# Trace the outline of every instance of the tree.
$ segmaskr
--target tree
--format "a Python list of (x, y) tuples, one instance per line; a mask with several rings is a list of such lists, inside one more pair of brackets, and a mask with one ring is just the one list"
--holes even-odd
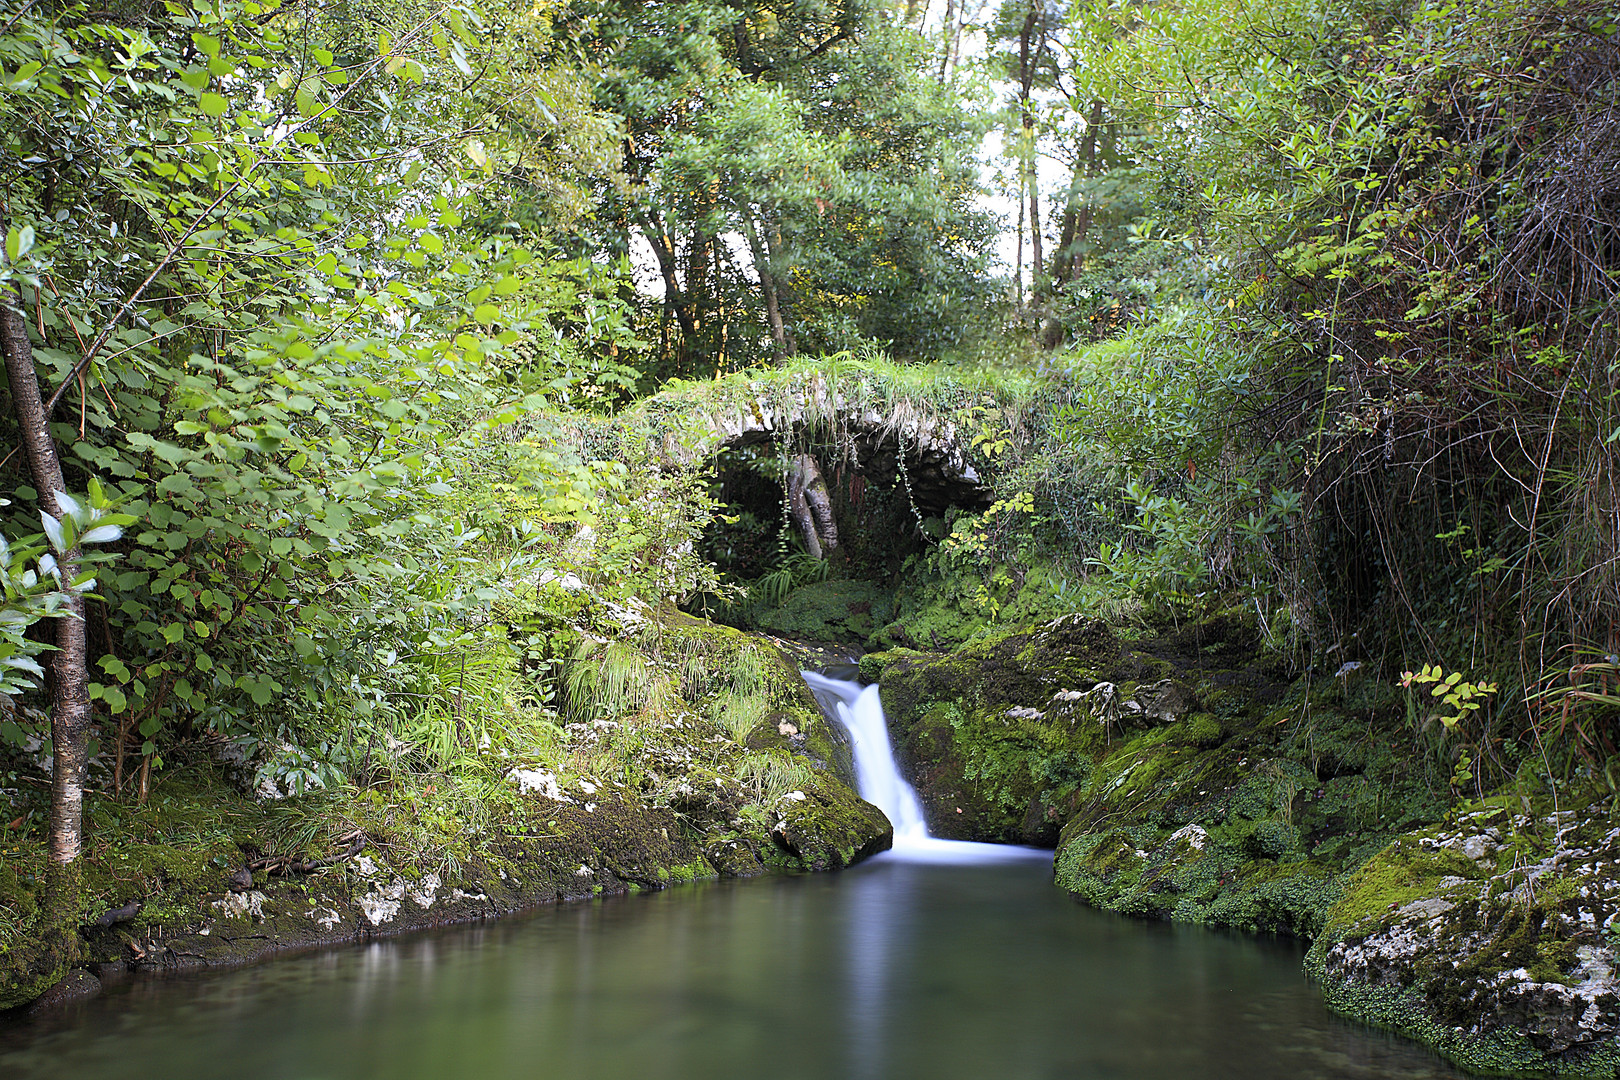
[(928, 73), (927, 47), (912, 30), (894, 24), (888, 11), (854, 2), (834, 7), (797, 2), (742, 6), (695, 2), (673, 6), (611, 5), (590, 9), (598, 24), (599, 103), (625, 117), (624, 184), (605, 189), (601, 220), (616, 227), (600, 240), (611, 249), (633, 228), (648, 239), (664, 284), (664, 313), (677, 332), (670, 350), (676, 373), (786, 356), (799, 347), (844, 348), (869, 330), (903, 344), (903, 293), (936, 292), (948, 337), (964, 333), (962, 314), (982, 296), (982, 243), (988, 224), (972, 210), (971, 149), (959, 141), (972, 125)]
[[(1035, 89), (1048, 89), (1056, 79), (1052, 38), (1061, 24), (1061, 13), (1045, 0), (1009, 0), (998, 11), (990, 32), (991, 41), (1004, 47), (990, 56), (990, 69), (1014, 85), (1008, 123), (1010, 148), (1008, 152), (1017, 162), (1020, 220), (1028, 222), (1031, 258), (1031, 287), (1038, 300), (1046, 294), (1047, 286), (1043, 250), (1044, 225), (1040, 207), (1037, 161), (1041, 136), (1036, 117)], [(1023, 233), (1021, 226), (1018, 238), (1019, 253), (1015, 260), (1015, 278), (1021, 282)]]
[[(556, 345), (555, 305), (572, 302), (526, 269), (543, 241), (501, 210), (559, 215), (581, 198), (583, 175), (570, 161), (607, 127), (545, 57), (496, 55), (470, 8), (388, 9), (381, 34), (335, 13), (247, 1), (239, 6), (94, 11), (76, 3), (30, 5), (0, 30), (0, 169), (10, 224), (0, 282), (0, 327), (15, 435), (24, 448), (31, 486), (12, 473), (20, 505), (1, 526), (13, 537), (27, 531), (26, 502), (41, 511), (63, 590), (52, 669), (54, 765), (52, 857), (65, 865), (76, 856), (85, 740), (96, 717), (106, 721), (116, 787), (123, 788), (134, 756), (140, 798), (166, 740), (204, 732), (288, 745), (339, 745), (343, 707), (360, 714), (382, 697), (373, 643), (422, 611), (421, 603), (377, 619), (380, 598), (439, 555), (449, 525), (430, 511), (449, 491), (461, 447), (564, 380), (506, 362), (537, 340)], [(114, 502), (142, 527), (117, 543), (120, 568), (97, 585), (104, 599), (84, 604), (78, 541), (100, 540)]]

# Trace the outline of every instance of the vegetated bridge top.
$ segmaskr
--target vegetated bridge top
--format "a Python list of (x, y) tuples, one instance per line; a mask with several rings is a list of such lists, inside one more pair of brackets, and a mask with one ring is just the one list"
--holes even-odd
[(852, 468), (872, 481), (905, 484), (920, 512), (936, 515), (951, 506), (980, 509), (991, 501), (981, 435), (1007, 426), (1018, 409), (1016, 387), (936, 369), (834, 359), (743, 372), (712, 381), (674, 383), (637, 407), (661, 456), (681, 468), (707, 461), (726, 449), (769, 444), (780, 448), (785, 460), (806, 453), (814, 455), (823, 469)]

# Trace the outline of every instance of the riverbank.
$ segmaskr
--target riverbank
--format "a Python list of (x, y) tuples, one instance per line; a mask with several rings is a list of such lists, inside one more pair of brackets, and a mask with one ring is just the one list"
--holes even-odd
[(1253, 624), (1239, 612), (1128, 639), (1099, 621), (1073, 616), (981, 638), (948, 653), (898, 651), (866, 657), (862, 670), (880, 682), (899, 756), (926, 803), (931, 828), (948, 837), (1056, 844), (1055, 881), (1080, 902), (1119, 914), (1298, 937), (1312, 944), (1306, 969), (1335, 1010), (1426, 1042), (1469, 1070), (1494, 1073), (1613, 1077), (1618, 1062), (1615, 923), (1620, 916), (1620, 825), (1609, 803), (1568, 784), (1554, 789), (1527, 767), (1523, 781), (1481, 803), (1465, 799), (1441, 725), (1413, 727), (1404, 690), (1352, 671), (1338, 677), (1292, 679), (1265, 659)]
[[(1055, 846), (1055, 882), (1081, 903), (1119, 914), (1297, 937), (1310, 944), (1306, 968), (1333, 1009), (1431, 1044), (1460, 1065), (1479, 1072), (1610, 1077), (1616, 1066), (1617, 997), (1611, 928), (1619, 914), (1620, 832), (1608, 803), (1531, 781), (1479, 804), (1462, 799), (1438, 734), (1411, 727), (1403, 690), (1366, 678), (1293, 679), (1266, 658), (1247, 619), (1231, 613), (1173, 629), (1130, 634), (1080, 615), (984, 635), (950, 652), (892, 651), (862, 658), (861, 675), (880, 684), (898, 759), (922, 796), (930, 830), (942, 838)], [(67, 962), (29, 973), (27, 949), (50, 941), (25, 921), (42, 913), (43, 852), (10, 845), (0, 875), (0, 900), (21, 926), (4, 940), (15, 1003), (59, 983), (43, 1006), (95, 989), (98, 975), (240, 965), (267, 957), (712, 877), (843, 868), (889, 845), (893, 828), (855, 795), (847, 748), (774, 642), (674, 616), (662, 632), (718, 655), (769, 657), (760, 685), (765, 705), (736, 720), (713, 708), (644, 733), (639, 787), (586, 772), (576, 751), (572, 771), (511, 764), (473, 801), (404, 783), (283, 800), (255, 798), (214, 753), (172, 764), (141, 806), (94, 796), (89, 805), (91, 844)], [(580, 724), (568, 736), (585, 752), (613, 731)]]
[[(245, 839), (113, 845), (86, 856), (82, 912), (70, 969), (98, 976), (129, 971), (176, 971), (247, 964), (278, 954), (363, 941), (438, 926), (497, 918), (543, 905), (663, 888), (705, 878), (840, 868), (888, 846), (888, 824), (835, 777), (820, 774), (799, 789), (800, 798), (784, 798), (770, 830), (728, 829), (729, 835), (704, 834), (676, 810), (639, 805), (618, 791), (553, 788), (555, 777), (536, 780), (551, 791), (524, 790), (452, 860), (428, 869), (388, 843), (361, 832), (334, 856), (318, 859), (265, 856), (261, 845)], [(0, 903), (24, 919), (38, 910), (34, 886), (43, 880), (38, 861), (13, 850), (0, 877)], [(45, 939), (24, 933), (8, 940), (6, 958), (16, 965), (7, 992), (31, 999), (64, 977), (63, 971), (35, 972), (32, 987), (21, 964)], [(224, 813), (238, 829), (281, 825), (275, 816), (239, 803)], [(164, 791), (152, 800), (153, 812), (181, 816), (184, 794)], [(95, 990), (80, 976), (63, 991)], [(190, 797), (202, 800), (218, 789), (203, 784)], [(743, 799), (716, 786), (717, 796)], [(46, 995), (47, 1005), (65, 995)]]
[[(92, 791), (86, 801), (86, 848), (69, 889), (53, 892), (43, 844), (32, 832), (4, 844), (0, 886), (0, 1007), (27, 1006), (78, 970), (77, 988), (94, 992), (87, 976), (107, 972), (180, 970), (251, 963), (269, 955), (496, 917), (542, 905), (645, 890), (711, 877), (828, 870), (846, 866), (890, 845), (892, 830), (882, 813), (857, 797), (846, 740), (820, 713), (794, 662), (769, 641), (666, 612), (654, 626), (658, 647), (633, 659), (658, 671), (664, 655), (684, 656), (682, 675), (656, 710), (612, 701), (598, 719), (553, 728), (552, 742), (519, 759), (493, 743), (459, 772), (378, 768), (366, 786), (342, 786), (294, 797), (273, 790), (221, 740), (195, 742), (171, 759), (143, 800)], [(13, 811), (25, 807), (15, 826), (38, 814), (39, 764), (23, 761), (14, 766)]]
[[(655, 1076), (673, 1080), (749, 1080), (764, 1069), (783, 1080), (876, 1077), (905, 1080), (990, 1076), (1127, 1076), (1135, 1080), (1175, 1080), (1212, 1073), (1254, 1080), (1458, 1080), (1459, 1074), (1420, 1046), (1340, 1021), (1298, 976), (1299, 950), (1290, 943), (1142, 925), (1075, 905), (1053, 887), (1044, 860), (1016, 858), (944, 865), (885, 854), (839, 874), (789, 875), (699, 884), (615, 900), (569, 905), (473, 928), (434, 932), (204, 978), (132, 980), (73, 1010), (0, 1026), (0, 1074), (11, 1080), (217, 1080), (224, 1060), (234, 1080), (284, 1080), (290, 1075), (431, 1080), (445, 1076)], [(1157, 1037), (1173, 1022), (1177, 1038)]]

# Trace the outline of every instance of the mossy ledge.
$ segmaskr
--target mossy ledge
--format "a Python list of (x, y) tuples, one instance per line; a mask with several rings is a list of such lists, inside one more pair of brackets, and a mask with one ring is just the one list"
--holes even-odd
[(1558, 810), (1501, 797), (1459, 810), (1437, 825), (1400, 836), (1354, 873), (1307, 956), (1307, 968), (1334, 1009), (1433, 1044), (1456, 1062), (1479, 1072), (1613, 1077), (1620, 1071), (1620, 987), (1616, 981), (1615, 925), (1620, 918), (1620, 892), (1613, 871), (1620, 862), (1620, 824), (1605, 803), (1578, 804)]
[[(566, 751), (547, 761), (502, 762), (459, 796), (444, 789), (454, 778), (396, 778), (368, 788), (340, 788), (301, 798), (260, 801), (235, 768), (201, 746), (171, 764), (144, 805), (93, 795), (87, 804), (87, 850), (69, 873), (50, 870), (40, 843), (8, 844), (0, 877), (0, 1009), (58, 1004), (57, 985), (93, 992), (97, 977), (249, 964), (280, 953), (353, 943), (428, 928), (500, 917), (538, 906), (657, 889), (708, 878), (840, 869), (891, 846), (892, 826), (881, 812), (855, 795), (847, 741), (819, 712), (796, 667), (769, 641), (665, 611), (654, 628), (665, 648), (701, 658), (704, 674), (660, 713), (620, 722), (569, 725)], [(727, 728), (718, 716), (740, 663), (753, 689), (747, 721)], [(604, 748), (615, 737), (629, 740), (629, 750)], [(609, 773), (616, 760), (635, 766)]]
[[(525, 795), (523, 808), (473, 843), (454, 871), (426, 871), (369, 843), (354, 857), (305, 875), (273, 878), (261, 870), (232, 884), (246, 856), (235, 844), (127, 846), (90, 859), (86, 868), (86, 906), (77, 906), (67, 925), (83, 924), (76, 935), (24, 936), (0, 952), (0, 1003), (26, 1006), (77, 967), (103, 976), (126, 971), (173, 971), (249, 964), (280, 953), (359, 942), (427, 928), (496, 918), (544, 905), (652, 890), (713, 877), (840, 868), (887, 847), (893, 833), (880, 812), (859, 800), (837, 778), (816, 778), (802, 800), (788, 800), (773, 829), (733, 829), (727, 835), (706, 840), (672, 810), (649, 808), (609, 795), (599, 802)], [(35, 911), (38, 877), (0, 866), (0, 901), (21, 911)]]
[(879, 682), (899, 755), (942, 836), (1055, 844), (1055, 882), (1085, 904), (1120, 913), (1256, 932), (1286, 933), (1312, 942), (1306, 968), (1338, 1012), (1426, 1042), (1463, 1067), (1479, 1072), (1614, 1077), (1620, 1065), (1614, 935), (1620, 923), (1620, 827), (1605, 804), (1537, 808), (1500, 798), (1467, 807), (1455, 802), (1446, 761), (1409, 726), (1400, 689), (1368, 679), (1289, 679), (1263, 659), (1252, 621), (1236, 611), (1129, 642), (1103, 623), (1074, 616), (979, 638), (947, 654), (896, 650), (863, 659), (862, 678)]

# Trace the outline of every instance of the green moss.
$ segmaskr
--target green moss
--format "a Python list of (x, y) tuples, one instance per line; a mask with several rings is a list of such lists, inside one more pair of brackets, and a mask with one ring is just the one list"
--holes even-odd
[(1189, 744), (1203, 748), (1210, 748), (1219, 744), (1223, 736), (1223, 730), (1219, 720), (1213, 714), (1206, 712), (1192, 714), (1184, 723), (1182, 736)]
[(0, 1009), (11, 1008), (31, 1001), (63, 979), (79, 955), (77, 930), (81, 914), (78, 866), (36, 865), (30, 882), (26, 882), (8, 865), (0, 864), (0, 899), (13, 923), (0, 939)]
[(1478, 873), (1477, 866), (1460, 853), (1448, 848), (1433, 850), (1423, 845), (1421, 836), (1403, 837), (1395, 840), (1351, 876), (1344, 898), (1333, 910), (1328, 931), (1336, 941), (1351, 936), (1363, 936), (1382, 925), (1391, 911), (1437, 893), (1439, 880), (1448, 877), (1475, 877)]
[(1426, 1043), (1465, 1069), (1485, 1075), (1548, 1076), (1611, 1078), (1620, 1074), (1620, 1049), (1612, 1040), (1588, 1051), (1553, 1060), (1521, 1032), (1499, 1029), (1484, 1035), (1474, 1034), (1466, 1028), (1437, 1023), (1423, 994), (1408, 986), (1351, 984), (1327, 976), (1324, 965), (1326, 942), (1324, 938), (1306, 954), (1306, 973), (1318, 986), (1326, 1003), (1333, 1011)]
[(891, 593), (869, 582), (854, 580), (834, 580), (803, 586), (794, 590), (780, 607), (764, 612), (757, 620), (761, 628), (788, 638), (815, 641), (862, 643), (878, 628), (891, 620), (894, 608)]

